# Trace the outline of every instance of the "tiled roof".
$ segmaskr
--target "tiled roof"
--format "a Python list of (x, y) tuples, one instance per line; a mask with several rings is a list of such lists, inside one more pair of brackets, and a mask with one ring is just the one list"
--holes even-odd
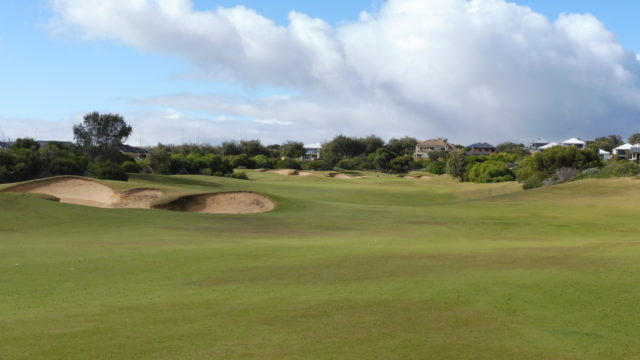
[(440, 139), (432, 139), (420, 142), (418, 142), (417, 146), (441, 147), (444, 147), (453, 148), (454, 146), (450, 144), (443, 139), (439, 138)]
[(475, 148), (479, 148), (484, 149), (488, 148), (490, 149), (494, 149), (496, 148), (492, 145), (487, 143), (476, 143), (471, 145), (470, 144), (470, 148), (474, 149)]

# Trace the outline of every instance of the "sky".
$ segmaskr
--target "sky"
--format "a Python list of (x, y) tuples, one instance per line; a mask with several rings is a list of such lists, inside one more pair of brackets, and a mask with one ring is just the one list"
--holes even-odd
[(39, 139), (72, 140), (72, 125), (80, 122), (84, 114), (92, 111), (120, 113), (135, 128), (129, 143), (136, 145), (193, 142), (217, 144), (230, 139), (259, 139), (268, 144), (296, 140), (312, 143), (326, 141), (338, 134), (361, 136), (376, 134), (386, 139), (407, 135), (422, 139), (445, 137), (456, 143), (517, 141), (524, 142), (539, 138), (559, 141), (571, 137), (587, 139), (610, 134), (626, 136), (640, 131), (640, 25), (635, 18), (640, 11), (640, 2), (628, 0), (514, 0), (365, 0), (309, 2), (291, 1), (117, 0), (1, 0), (0, 11), (0, 140), (27, 136)]

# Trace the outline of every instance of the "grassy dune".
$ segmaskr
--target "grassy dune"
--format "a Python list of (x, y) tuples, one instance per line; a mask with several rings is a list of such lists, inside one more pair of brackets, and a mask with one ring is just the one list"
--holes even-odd
[(639, 359), (640, 287), (640, 179), (587, 180), (523, 193), (517, 184), (456, 184), (445, 178), (405, 179), (384, 175), (356, 180), (285, 176), (269, 173), (249, 172), (253, 182), (200, 176), (136, 176), (128, 183), (108, 183), (121, 189), (156, 186), (175, 194), (249, 189), (267, 194), (279, 203), (276, 212), (250, 215), (204, 215), (152, 210), (110, 210), (67, 205), (16, 194), (0, 194), (0, 359), (596, 359)]

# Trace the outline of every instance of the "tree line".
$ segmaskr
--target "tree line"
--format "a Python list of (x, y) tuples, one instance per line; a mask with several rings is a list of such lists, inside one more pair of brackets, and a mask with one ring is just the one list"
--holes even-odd
[[(379, 171), (399, 174), (418, 170), (437, 175), (448, 174), (461, 181), (484, 183), (512, 181), (517, 180), (527, 189), (582, 176), (617, 176), (633, 174), (638, 166), (615, 159), (606, 165), (598, 154), (599, 149), (610, 151), (622, 144), (622, 137), (615, 135), (600, 137), (587, 143), (586, 149), (556, 147), (541, 153), (531, 154), (523, 144), (508, 142), (498, 145), (496, 154), (485, 156), (465, 156), (466, 147), (458, 146), (451, 152), (431, 152), (426, 159), (417, 159), (413, 156), (418, 140), (412, 137), (394, 138), (386, 142), (378, 136), (354, 137), (339, 135), (322, 145), (320, 160), (301, 161), (305, 153), (303, 142), (289, 141), (282, 144), (263, 145), (259, 140), (227, 141), (218, 146), (189, 144), (179, 145), (158, 144), (147, 154), (135, 158), (122, 152), (121, 147), (132, 133), (132, 129), (119, 114), (102, 114), (95, 112), (86, 115), (81, 123), (73, 127), (75, 144), (52, 142), (42, 146), (32, 139), (19, 139), (7, 150), (0, 151), (0, 182), (15, 182), (56, 175), (85, 175), (103, 179), (126, 180), (130, 173), (191, 174), (232, 177), (246, 179), (246, 175), (235, 169), (293, 169), (338, 171), (347, 170)], [(630, 143), (640, 143), (640, 132), (629, 139)]]

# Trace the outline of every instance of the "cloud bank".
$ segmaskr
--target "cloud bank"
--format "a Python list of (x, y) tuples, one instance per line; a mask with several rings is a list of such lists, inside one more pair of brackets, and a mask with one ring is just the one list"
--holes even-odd
[[(205, 76), (248, 86), (271, 85), (291, 90), (296, 96), (275, 96), (253, 99), (217, 95), (171, 94), (167, 96), (137, 100), (142, 104), (210, 113), (212, 117), (253, 118), (241, 126), (250, 132), (262, 127), (275, 127), (267, 131), (280, 134), (281, 138), (326, 139), (337, 133), (365, 135), (373, 132), (387, 137), (408, 134), (422, 138), (445, 136), (459, 142), (507, 140), (525, 140), (540, 136), (555, 138), (573, 136), (590, 137), (611, 133), (626, 134), (640, 130), (640, 61), (635, 53), (624, 49), (600, 21), (590, 14), (565, 14), (552, 21), (528, 8), (502, 0), (389, 0), (375, 13), (363, 12), (358, 20), (333, 27), (324, 21), (291, 11), (288, 26), (280, 26), (254, 11), (241, 6), (204, 11), (196, 10), (190, 0), (51, 0), (57, 27), (72, 30), (90, 40), (113, 40), (143, 51), (184, 57), (199, 67)], [(230, 131), (221, 125), (219, 131)]]

